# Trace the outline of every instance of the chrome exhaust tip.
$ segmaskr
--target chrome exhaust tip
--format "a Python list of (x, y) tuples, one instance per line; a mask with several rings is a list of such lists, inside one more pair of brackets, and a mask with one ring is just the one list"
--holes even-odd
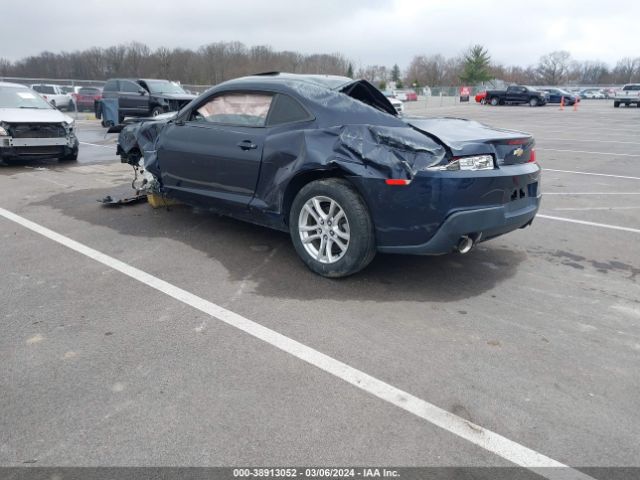
[(474, 243), (473, 239), (466, 235), (465, 235), (460, 238), (456, 248), (459, 253), (464, 254), (468, 253), (472, 248), (474, 244)]

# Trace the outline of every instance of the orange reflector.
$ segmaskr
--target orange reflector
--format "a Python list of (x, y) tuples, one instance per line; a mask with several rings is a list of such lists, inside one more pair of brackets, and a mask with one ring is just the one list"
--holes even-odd
[(385, 179), (385, 183), (388, 185), (392, 185), (396, 186), (401, 185), (408, 185), (410, 182), (410, 180), (402, 179)]

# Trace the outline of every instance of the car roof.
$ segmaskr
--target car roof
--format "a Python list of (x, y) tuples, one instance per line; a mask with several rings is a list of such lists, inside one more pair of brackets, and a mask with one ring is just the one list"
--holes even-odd
[(225, 84), (236, 83), (248, 83), (283, 84), (291, 84), (295, 83), (302, 84), (310, 84), (333, 90), (352, 82), (354, 80), (345, 76), (313, 74), (298, 74), (278, 72), (266, 72), (242, 77), (224, 82)]
[(0, 87), (9, 87), (16, 88), (16, 87), (20, 88), (24, 88), (28, 89), (29, 87), (26, 86), (21, 84), (8, 82), (0, 82)]

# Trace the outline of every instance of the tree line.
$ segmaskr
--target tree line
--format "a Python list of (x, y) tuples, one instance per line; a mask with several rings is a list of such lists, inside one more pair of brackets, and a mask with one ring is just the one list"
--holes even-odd
[(568, 51), (557, 51), (541, 56), (537, 63), (526, 67), (493, 63), (487, 49), (479, 45), (475, 45), (459, 56), (446, 58), (439, 54), (415, 56), (406, 71), (405, 82), (415, 83), (419, 85), (439, 86), (456, 85), (463, 83), (474, 85), (494, 79), (499, 79), (509, 83), (537, 85), (601, 85), (640, 82), (640, 58), (622, 58), (612, 67), (601, 61), (578, 61), (573, 59)]
[(528, 66), (504, 65), (493, 61), (487, 49), (481, 45), (473, 45), (457, 56), (447, 57), (440, 54), (416, 54), (403, 72), (398, 66), (370, 65), (354, 68), (354, 63), (340, 53), (304, 54), (292, 51), (277, 51), (268, 46), (246, 46), (239, 42), (216, 42), (193, 49), (159, 47), (154, 50), (138, 41), (104, 48), (95, 47), (80, 51), (55, 53), (47, 51), (12, 62), (0, 57), (0, 76), (17, 77), (103, 80), (113, 77), (165, 78), (188, 84), (212, 85), (236, 77), (268, 71), (333, 74), (367, 79), (383, 89), (392, 81), (398, 86), (454, 86), (463, 84), (476, 85), (496, 78), (509, 83), (540, 85), (588, 84), (620, 84), (640, 81), (640, 58), (622, 58), (612, 67), (601, 61), (577, 61), (566, 51), (555, 51), (541, 57), (536, 64)]
[(0, 57), (0, 76), (15, 77), (103, 80), (114, 77), (165, 78), (184, 83), (210, 85), (241, 76), (268, 71), (283, 71), (297, 73), (345, 74), (349, 68), (349, 61), (342, 54), (303, 54), (291, 51), (276, 51), (268, 46), (256, 46), (248, 47), (239, 42), (217, 42), (202, 46), (195, 50), (190, 49), (161, 47), (154, 50), (139, 41), (105, 48), (92, 48), (80, 51), (55, 53), (47, 51), (12, 62)]

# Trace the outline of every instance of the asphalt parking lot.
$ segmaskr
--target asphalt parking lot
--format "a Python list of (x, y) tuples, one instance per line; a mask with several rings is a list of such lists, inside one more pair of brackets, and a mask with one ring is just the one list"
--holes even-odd
[[(145, 204), (106, 209), (95, 200), (131, 192), (132, 171), (115, 156), (115, 135), (106, 136), (97, 121), (79, 120), (80, 156), (77, 165), (60, 165), (53, 160), (0, 168), (0, 207), (152, 276), (146, 283), (59, 242), (0, 215), (2, 293), (0, 352), (0, 465), (191, 465), (195, 466), (282, 465), (509, 466), (520, 453), (576, 467), (640, 466), (640, 156), (640, 108), (614, 109), (609, 101), (583, 101), (579, 108), (460, 105), (438, 108), (408, 103), (408, 114), (464, 117), (535, 134), (542, 173), (543, 206), (532, 226), (482, 244), (469, 254), (434, 257), (379, 255), (363, 273), (338, 281), (318, 277), (302, 266), (287, 235), (181, 206), (153, 209)], [(417, 413), (403, 407), (393, 388), (406, 392)], [(372, 378), (365, 386), (336, 360)], [(453, 414), (438, 422), (431, 405)], [(283, 336), (275, 338), (258, 329), (262, 326)], [(509, 441), (501, 447), (494, 441), (500, 435)], [(153, 278), (171, 285), (159, 289)]]

